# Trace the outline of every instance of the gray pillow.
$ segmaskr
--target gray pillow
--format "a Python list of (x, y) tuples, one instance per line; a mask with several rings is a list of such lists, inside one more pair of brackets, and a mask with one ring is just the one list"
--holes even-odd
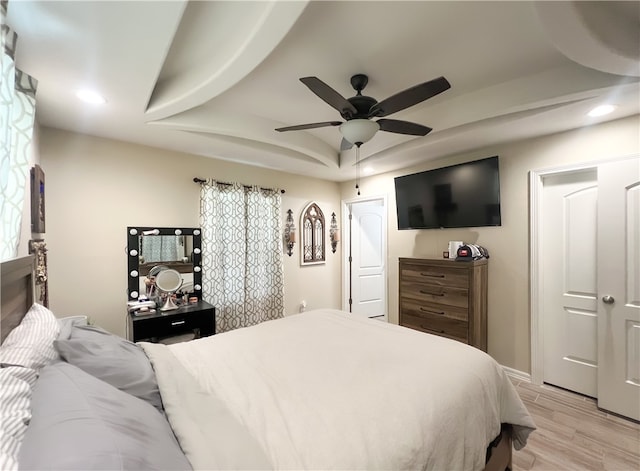
[(163, 410), (161, 398), (154, 371), (146, 355), (141, 347), (123, 338), (112, 334), (97, 326), (84, 325), (74, 325), (68, 340), (55, 340), (54, 345), (62, 359), (73, 365), (123, 391), (133, 395), (148, 402), (159, 410)]
[(127, 394), (65, 362), (58, 362), (43, 369), (34, 389), (32, 399), (32, 418), (19, 451), (18, 460), (20, 469), (33, 470), (189, 470), (191, 466), (181, 450), (167, 421), (159, 412), (147, 403)]
[(73, 327), (77, 325), (88, 325), (88, 320), (87, 316), (68, 316), (70, 317), (58, 318), (58, 323), (60, 327), (60, 331), (58, 335), (57, 340), (66, 340), (70, 338)]

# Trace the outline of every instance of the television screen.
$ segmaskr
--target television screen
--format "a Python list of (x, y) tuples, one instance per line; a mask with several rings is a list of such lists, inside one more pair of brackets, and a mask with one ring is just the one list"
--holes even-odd
[(398, 229), (458, 228), (463, 227), (501, 226), (499, 173), (498, 156), (394, 178), (395, 183)]

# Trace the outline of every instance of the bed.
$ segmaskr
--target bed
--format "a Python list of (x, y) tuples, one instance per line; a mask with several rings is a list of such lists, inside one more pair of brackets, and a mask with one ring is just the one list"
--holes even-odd
[[(172, 345), (143, 343), (134, 344), (93, 326), (57, 321), (47, 359), (35, 364), (16, 365), (17, 361), (9, 361), (13, 333), (0, 348), (3, 374), (11, 368), (14, 376), (31, 372), (25, 380), (29, 388), (28, 408), (17, 414), (24, 426), (20, 433), (2, 431), (2, 468), (97, 469), (417, 469), (510, 470), (512, 447), (522, 448), (535, 425), (500, 366), (485, 353), (458, 342), (334, 310), (316, 310), (219, 335)], [(2, 263), (2, 338), (33, 317), (32, 257)]]

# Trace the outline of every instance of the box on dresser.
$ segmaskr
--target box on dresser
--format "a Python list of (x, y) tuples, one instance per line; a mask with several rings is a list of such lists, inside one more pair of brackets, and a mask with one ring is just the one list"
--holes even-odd
[(488, 263), (486, 259), (465, 262), (442, 259), (399, 258), (399, 317), (400, 325), (467, 343), (486, 352), (487, 348), (487, 301)]

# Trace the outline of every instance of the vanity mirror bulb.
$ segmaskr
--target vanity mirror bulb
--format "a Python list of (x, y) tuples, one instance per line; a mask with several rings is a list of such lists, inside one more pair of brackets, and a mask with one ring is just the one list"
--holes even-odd
[(138, 277), (139, 274), (138, 271), (134, 270), (133, 269), (130, 273), (131, 276), (134, 277)]
[(132, 291), (130, 294), (130, 295), (132, 298), (136, 298), (137, 300), (139, 293), (136, 291)]
[(195, 266), (193, 269), (194, 272), (199, 272), (201, 271), (201, 267), (199, 266)]
[(134, 249), (130, 251), (130, 255), (132, 256), (136, 256), (138, 255), (138, 251)]
[(176, 236), (178, 236), (182, 234), (182, 231), (179, 229), (177, 229), (174, 231)]
[(195, 248), (194, 251), (195, 254), (200, 254), (201, 252), (202, 251), (198, 248)]
[(194, 287), (194, 288), (196, 291), (200, 291), (201, 290), (201, 286), (198, 284), (197, 283)]
[(138, 231), (137, 230), (132, 228), (133, 229), (130, 229), (129, 233), (132, 235), (137, 235)]
[(195, 229), (193, 232), (194, 235), (200, 235), (200, 231), (199, 229)]

